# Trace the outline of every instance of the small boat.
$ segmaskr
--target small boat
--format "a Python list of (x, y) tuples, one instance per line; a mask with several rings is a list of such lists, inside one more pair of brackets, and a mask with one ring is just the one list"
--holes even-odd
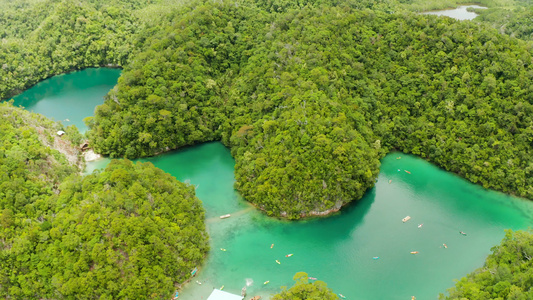
[(274, 247), (274, 243), (273, 245), (272, 243), (270, 248), (272, 249)]
[(317, 280), (317, 278), (313, 277), (308, 277), (308, 279), (313, 280)]
[(220, 248), (221, 251), (228, 251), (224, 248)]
[(418, 225), (418, 228), (421, 228), (423, 225), (423, 223), (422, 223)]
[(412, 251), (409, 253), (413, 254), (417, 254), (420, 252), (416, 251)]
[(280, 261), (278, 260), (275, 261), (277, 262), (275, 263), (280, 264)]
[(231, 217), (230, 216), (230, 214), (228, 214), (220, 216), (220, 219), (223, 219)]
[(376, 260), (380, 258), (376, 256), (377, 257), (373, 257), (374, 260)]
[(224, 286), (223, 284), (220, 289), (221, 290), (223, 290)]
[(339, 296), (344, 299), (347, 298), (345, 296), (339, 293)]
[(196, 283), (199, 285), (203, 284), (201, 282), (197, 280)]
[(292, 254), (287, 254), (286, 257), (290, 257), (294, 255)]
[(411, 172), (406, 170), (404, 170), (406, 173), (411, 174)]
[(268, 284), (270, 281), (269, 282), (268, 280), (264, 282), (264, 285)]
[(444, 242), (443, 244), (444, 248), (447, 248), (447, 246)]
[(465, 233), (466, 232), (460, 231), (460, 234), (464, 236), (468, 235)]
[(404, 222), (406, 222), (412, 218), (409, 216), (407, 216), (401, 220)]

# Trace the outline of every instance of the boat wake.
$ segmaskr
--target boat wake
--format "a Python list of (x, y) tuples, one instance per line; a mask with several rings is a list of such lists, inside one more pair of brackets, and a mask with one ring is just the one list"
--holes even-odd
[(253, 279), (249, 278), (244, 279), (246, 280), (246, 286), (251, 286), (253, 283), (254, 282)]

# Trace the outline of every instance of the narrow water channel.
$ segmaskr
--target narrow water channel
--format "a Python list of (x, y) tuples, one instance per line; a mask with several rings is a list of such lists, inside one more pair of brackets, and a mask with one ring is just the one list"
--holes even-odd
[[(382, 160), (381, 172), (375, 187), (367, 192), (363, 199), (350, 205), (334, 216), (296, 222), (290, 222), (267, 217), (245, 202), (234, 189), (234, 161), (228, 149), (218, 142), (212, 142), (145, 159), (182, 181), (195, 185), (197, 196), (204, 204), (211, 248), (206, 261), (195, 278), (180, 291), (180, 299), (191, 300), (206, 299), (214, 287), (238, 294), (247, 284), (248, 296), (260, 295), (266, 300), (282, 286), (293, 285), (292, 277), (296, 272), (305, 271), (312, 277), (325, 281), (336, 293), (342, 293), (348, 299), (409, 299), (413, 295), (419, 299), (434, 299), (454, 284), (453, 280), (481, 267), (491, 247), (499, 243), (504, 235), (504, 229), (526, 229), (533, 224), (533, 202), (515, 198), (499, 193), (485, 190), (418, 158), (400, 153), (391, 153)], [(76, 114), (90, 115), (94, 107), (85, 112), (66, 111), (66, 118), (74, 120)], [(106, 159), (88, 164), (88, 170), (105, 167)], [(47, 84), (61, 84), (51, 79), (41, 83), (43, 90)], [(219, 219), (223, 214), (231, 214), (231, 218)], [(410, 220), (404, 223), (401, 219), (410, 215)], [(39, 99), (29, 99), (40, 104)]]

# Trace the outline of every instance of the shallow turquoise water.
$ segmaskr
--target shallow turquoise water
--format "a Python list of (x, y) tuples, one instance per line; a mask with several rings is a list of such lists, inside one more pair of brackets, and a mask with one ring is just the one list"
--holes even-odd
[(91, 68), (66, 74), (55, 76), (39, 83), (21, 94), (14, 97), (14, 106), (24, 106), (27, 110), (39, 113), (49, 118), (62, 122), (64, 126), (74, 125), (83, 133), (88, 129), (82, 120), (86, 117), (92, 116), (96, 106), (104, 102), (104, 97), (116, 83), (121, 71), (120, 69), (100, 68)]
[[(234, 178), (234, 161), (229, 152), (221, 143), (215, 142), (200, 145), (146, 159), (178, 179), (196, 185), (197, 196), (203, 201), (211, 240), (211, 251), (196, 277), (180, 293), (180, 299), (206, 299), (214, 287), (238, 294), (248, 282), (248, 297), (260, 295), (267, 299), (282, 286), (293, 286), (292, 275), (303, 270), (311, 276), (323, 280), (337, 293), (342, 293), (348, 299), (409, 299), (413, 295), (420, 299), (436, 299), (439, 293), (454, 285), (453, 279), (459, 278), (481, 266), (491, 247), (499, 243), (504, 235), (504, 229), (525, 229), (533, 224), (533, 202), (519, 199), (483, 189), (415, 157), (393, 152), (382, 160), (381, 172), (375, 187), (367, 192), (363, 199), (346, 207), (339, 213), (333, 216), (297, 222), (290, 222), (267, 217), (245, 202), (233, 188)], [(87, 171), (104, 167), (109, 160), (105, 159), (88, 164)], [(68, 109), (64, 118), (75, 119), (74, 109)], [(232, 214), (229, 219), (220, 219), (219, 215)], [(402, 217), (411, 216), (411, 220), (403, 224)], [(67, 75), (53, 78), (59, 82)], [(416, 255), (410, 254), (411, 250), (420, 252)], [(467, 232), (467, 236), (460, 235), (459, 231)], [(47, 80), (42, 85), (57, 81)]]
[[(202, 200), (207, 211), (207, 221), (212, 250), (205, 265), (196, 279), (203, 284), (191, 283), (181, 292), (183, 299), (206, 299), (214, 286), (238, 294), (247, 281), (254, 280), (248, 288), (248, 296), (260, 295), (266, 297), (278, 291), (280, 286), (292, 286), (292, 277), (296, 272), (305, 271), (311, 276), (323, 280), (337, 293), (341, 293), (349, 299), (409, 299), (413, 295), (420, 299), (436, 299), (438, 295), (454, 284), (453, 279), (461, 277), (481, 266), (491, 247), (499, 243), (503, 237), (505, 228), (524, 229), (533, 224), (532, 217), (533, 203), (483, 189), (415, 157), (394, 153), (384, 158), (376, 187), (368, 192), (362, 200), (347, 207), (335, 216), (298, 222), (281, 221), (264, 216), (242, 200), (233, 188), (234, 179), (233, 172), (234, 161), (225, 147), (219, 143), (209, 143), (147, 159), (179, 180), (198, 185), (197, 196)], [(229, 213), (233, 215), (229, 218), (220, 220), (218, 216)], [(409, 214), (411, 220), (403, 224), (402, 219)], [(468, 236), (461, 235), (459, 231), (464, 231)], [(416, 256), (411, 251), (420, 251)]]

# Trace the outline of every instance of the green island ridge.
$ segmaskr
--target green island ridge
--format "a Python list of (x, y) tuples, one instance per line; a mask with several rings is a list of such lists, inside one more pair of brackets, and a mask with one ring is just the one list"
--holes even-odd
[(183, 6), (161, 19), (161, 30), (138, 33), (145, 38), (144, 46), (123, 72), (118, 84), (88, 122), (90, 140), (96, 151), (114, 157), (150, 156), (164, 151), (211, 140), (222, 140), (231, 150), (236, 160), (236, 187), (246, 199), (270, 215), (295, 219), (306, 216), (326, 214), (360, 198), (373, 184), (379, 171), (379, 159), (393, 149), (415, 154), (485, 187), (533, 199), (533, 162), (530, 156), (533, 133), (530, 116), (532, 57), (527, 43), (474, 23), (414, 14), (390, 14), (380, 11), (362, 11), (343, 6), (307, 6), (281, 13), (268, 13), (256, 7), (224, 3)]
[[(326, 215), (363, 196), (375, 184), (382, 157), (394, 150), (412, 153), (484, 187), (533, 200), (533, 71), (531, 14), (533, 6), (519, 0), (480, 1), (489, 7), (475, 23), (417, 14), (421, 10), (456, 6), (458, 2), (386, 1), (284, 0), (194, 1), (185, 3), (160, 0), (121, 1), (20, 0), (0, 3), (0, 99), (7, 99), (48, 77), (84, 68), (103, 66), (124, 68), (117, 85), (89, 119), (87, 137), (96, 152), (114, 157), (138, 158), (208, 141), (221, 140), (235, 157), (236, 188), (243, 197), (270, 216), (298, 219), (315, 215)], [(6, 103), (0, 103), (0, 296), (9, 299), (45, 298), (50, 299), (94, 298), (105, 299), (169, 299), (180, 284), (190, 278), (192, 268), (201, 264), (209, 248), (201, 202), (194, 196), (194, 188), (179, 181), (148, 163), (133, 163), (127, 160), (113, 161), (104, 171), (83, 177), (79, 173), (84, 164), (75, 148), (84, 138), (74, 126), (66, 127)], [(510, 232), (487, 260), (485, 267), (460, 280), (447, 299), (531, 299), (532, 232)], [(298, 292), (308, 286), (324, 299), (335, 298), (323, 283), (308, 283), (303, 273), (297, 273), (295, 287), (284, 291), (273, 299), (299, 299)], [(56, 130), (66, 130), (66, 137), (57, 137)]]
[(60, 145), (61, 151), (75, 151), (68, 141), (56, 136), (55, 131), (60, 125), (41, 116), (13, 107), (8, 103), (0, 103), (0, 168), (2, 172), (0, 180), (0, 296), (5, 299), (71, 299), (76, 298), (121, 299), (169, 299), (180, 284), (191, 277), (191, 270), (201, 264), (209, 248), (202, 204), (194, 195), (194, 187), (179, 182), (150, 163), (133, 163), (127, 160), (115, 160), (103, 171), (82, 177), (76, 164), (69, 163), (64, 155), (51, 147)]

